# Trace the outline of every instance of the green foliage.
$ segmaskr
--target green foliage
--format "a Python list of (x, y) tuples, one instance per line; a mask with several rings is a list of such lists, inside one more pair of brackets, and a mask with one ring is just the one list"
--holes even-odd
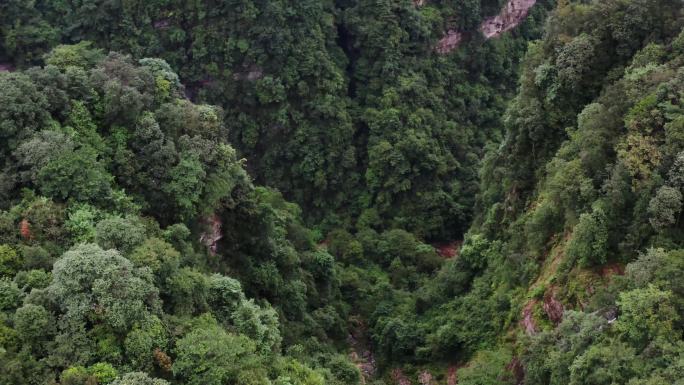
[(138, 218), (130, 218), (113, 217), (111, 218), (106, 218), (98, 222), (95, 228), (95, 239), (98, 245), (105, 249), (114, 249), (126, 254), (132, 252), (134, 248), (142, 243), (145, 239), (144, 228)]
[(22, 297), (22, 293), (15, 283), (7, 278), (0, 278), (0, 311), (6, 311), (13, 310), (19, 307)]
[(198, 157), (191, 157), (189, 158), (182, 158), (178, 164), (170, 171), (171, 181), (166, 185), (165, 192), (172, 198), (179, 213), (180, 218), (184, 220), (194, 217), (197, 213), (194, 209), (200, 198), (200, 183), (206, 176)]
[[(512, 8), (503, 0), (435, 1), (140, 1), (88, 2), (7, 0), (0, 7), (0, 259), (0, 384), (26, 384), (342, 384), (373, 383), (397, 367), (397, 376), (445, 379), (446, 366), (470, 362), (457, 375), (464, 384), (648, 384), (681, 382), (684, 293), (681, 210), (684, 167), (684, 87), (681, 1), (538, 1), (515, 30), (486, 41), (478, 32), (482, 19)], [(442, 37), (463, 36), (460, 46), (447, 55), (434, 51)], [(359, 366), (365, 369), (377, 359), (377, 378), (362, 378)], [(645, 249), (620, 278), (613, 275)], [(540, 20), (555, 6), (543, 28)]]
[[(185, 98), (185, 88), (167, 61), (151, 58), (139, 60), (114, 52), (104, 56), (95, 44), (62, 45), (46, 56), (47, 67), (0, 75), (4, 88), (0, 156), (0, 208), (0, 251), (0, 383), (127, 384), (167, 384), (144, 373), (153, 373), (176, 382), (205, 383), (195, 360), (205, 360), (209, 355), (198, 355), (194, 344), (229, 349), (207, 365), (217, 370), (206, 377), (220, 382), (310, 384), (358, 382), (359, 373), (343, 354), (333, 364), (328, 358), (338, 349), (331, 338), (344, 339), (344, 320), (338, 300), (335, 258), (314, 246), (312, 232), (302, 225), (300, 207), (285, 200), (279, 192), (254, 186), (235, 150), (227, 142), (228, 134), (220, 107), (195, 104)], [(280, 349), (298, 341), (310, 341), (302, 361), (284, 356)], [(5, 3), (0, 6), (0, 37), (4, 32)], [(210, 311), (218, 321), (208, 321), (199, 315)], [(0, 61), (6, 53), (4, 39), (0, 44)], [(275, 77), (272, 90), (282, 102)], [(335, 370), (311, 369), (328, 365)]]
[(172, 245), (158, 238), (149, 238), (133, 250), (129, 258), (137, 267), (147, 267), (151, 269), (157, 281), (161, 287), (171, 275), (178, 270), (180, 263), (180, 253), (174, 249)]
[(322, 375), (312, 370), (296, 360), (291, 359), (279, 364), (279, 375), (273, 384), (280, 385), (321, 385), (325, 384), (325, 380)]
[(4, 90), (0, 98), (0, 137), (3, 143), (0, 147), (0, 154), (6, 159), (11, 151), (17, 148), (18, 143), (23, 139), (27, 138), (47, 121), (49, 114), (47, 110), (48, 102), (45, 95), (40, 92), (36, 84), (25, 74), (6, 73), (2, 72), (0, 76), (0, 87)]
[(682, 207), (682, 193), (677, 189), (667, 186), (662, 186), (657, 192), (655, 197), (650, 202), (648, 208), (648, 212), (650, 216), (649, 221), (654, 228), (658, 230), (674, 225), (676, 222)]
[(621, 312), (619, 320), (616, 324), (616, 330), (635, 346), (645, 346), (649, 341), (670, 336), (681, 338), (681, 332), (674, 331), (673, 325), (679, 318), (677, 313), (672, 304), (672, 293), (660, 290), (650, 284), (647, 288), (637, 289), (621, 293), (618, 302)]
[(167, 279), (166, 284), (167, 288), (166, 292), (170, 299), (166, 306), (171, 308), (173, 313), (185, 315), (197, 315), (206, 311), (208, 306), (207, 304), (208, 294), (208, 278), (198, 271), (188, 267), (184, 267), (177, 271)]
[(96, 224), (101, 220), (104, 215), (104, 212), (88, 204), (83, 204), (72, 208), (68, 214), (68, 218), (65, 222), (65, 226), (68, 230), (71, 236), (76, 242), (91, 243), (95, 241), (96, 235)]
[(476, 355), (471, 363), (468, 367), (462, 369), (458, 372), (460, 384), (469, 385), (483, 385), (510, 384), (514, 383), (513, 374), (508, 370), (507, 366), (510, 362), (512, 358), (511, 353), (505, 350), (499, 350), (497, 351), (482, 351)]
[(14, 325), (20, 339), (26, 343), (34, 345), (38, 342), (44, 341), (53, 332), (54, 324), (53, 316), (44, 308), (39, 305), (27, 304), (16, 310), (14, 317)]
[(47, 196), (59, 200), (72, 199), (83, 202), (103, 202), (109, 199), (111, 192), (111, 184), (112, 176), (108, 174), (94, 152), (86, 148), (83, 148), (70, 153), (62, 154), (49, 163), (38, 172), (37, 179), (37, 184), (41, 192)]
[(53, 280), (47, 290), (67, 318), (84, 321), (102, 321), (116, 330), (123, 331), (130, 329), (134, 322), (144, 319), (145, 315), (158, 311), (158, 291), (153, 285), (149, 270), (135, 268), (131, 262), (123, 257), (115, 250), (104, 250), (94, 244), (82, 244), (68, 251), (56, 261), (53, 270)]
[(600, 208), (596, 208), (590, 213), (585, 213), (580, 216), (579, 223), (575, 226), (572, 237), (567, 246), (567, 256), (573, 260), (579, 261), (580, 266), (584, 267), (603, 264), (607, 262), (608, 240), (607, 218), (605, 212)]
[(33, 288), (40, 289), (46, 288), (50, 283), (52, 279), (51, 273), (43, 270), (37, 269), (26, 271), (20, 271), (15, 275), (14, 280), (20, 288), (29, 293)]
[(228, 333), (209, 317), (201, 327), (193, 330), (178, 341), (176, 345), (177, 357), (173, 365), (173, 373), (190, 385), (198, 384), (217, 385), (239, 381), (239, 379), (246, 378), (266, 380), (260, 369), (261, 358), (256, 354), (256, 344), (246, 336)]
[(0, 244), (0, 277), (13, 277), (21, 265), (21, 261), (17, 253), (13, 248), (8, 245), (4, 245)]
[(156, 316), (152, 316), (136, 323), (127, 335), (123, 345), (125, 349), (126, 355), (131, 362), (133, 369), (149, 372), (153, 370), (154, 356), (155, 349), (162, 351), (166, 350), (168, 346), (168, 336), (163, 323)]
[(609, 345), (594, 345), (581, 355), (577, 357), (570, 368), (570, 380), (569, 384), (576, 385), (589, 383), (605, 385), (619, 383), (624, 383), (630, 379), (635, 377), (639, 370), (639, 364), (635, 355), (635, 350), (629, 346), (619, 342), (614, 342)]
[(60, 45), (53, 48), (45, 57), (45, 63), (49, 65), (53, 65), (62, 69), (66, 69), (71, 66), (80, 67), (86, 69), (91, 67), (104, 57), (101, 49), (92, 48), (92, 42), (86, 41), (82, 41), (77, 44), (69, 45)]
[(257, 351), (264, 353), (278, 351), (280, 347), (281, 338), (278, 326), (278, 318), (277, 314), (270, 306), (264, 307), (257, 306), (252, 300), (248, 301), (244, 300), (241, 304), (235, 311), (232, 316), (232, 320), (236, 331), (249, 337), (256, 343)]
[(118, 373), (116, 369), (107, 363), (97, 363), (87, 368), (80, 366), (71, 367), (63, 371), (60, 376), (60, 383), (70, 385), (84, 385), (92, 383), (99, 384), (108, 384), (113, 382), (116, 378)]
[(168, 382), (162, 379), (154, 378), (151, 377), (145, 373), (141, 372), (130, 372), (132, 373), (127, 373), (111, 382), (112, 385), (168, 385)]

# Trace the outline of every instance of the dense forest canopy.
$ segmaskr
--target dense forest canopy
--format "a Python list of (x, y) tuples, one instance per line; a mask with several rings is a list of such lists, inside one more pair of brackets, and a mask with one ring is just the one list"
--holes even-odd
[[(322, 0), (213, 2), (209, 1), (11, 1), (1, 4), (4, 43), (0, 55), (14, 66), (41, 65), (43, 55), (58, 43), (94, 42), (97, 46), (142, 58), (157, 57), (164, 59), (179, 76), (190, 99), (223, 107), (229, 141), (247, 161), (246, 167), (257, 183), (279, 189), (286, 198), (301, 205), (306, 223), (323, 232), (342, 227), (349, 230), (370, 224), (379, 229), (402, 228), (425, 238), (444, 241), (459, 238), (473, 215), (474, 197), (477, 190), (477, 163), (482, 157), (484, 144), (500, 135), (500, 119), (507, 98), (515, 89), (518, 62), (526, 47), (525, 40), (537, 35), (544, 4), (533, 9), (534, 18), (519, 30), (519, 38), (508, 38), (482, 46), (478, 31), (481, 19), (498, 13), (505, 1), (430, 2), (419, 5), (412, 1), (326, 1)], [(472, 33), (471, 46), (448, 56), (435, 54), (435, 45), (450, 27)]]
[(221, 385), (418, 384), (637, 385), (684, 384), (684, 6), (681, 0), (230, 0), (4, 0), (0, 2), (0, 385), (41, 384), (88, 385)]

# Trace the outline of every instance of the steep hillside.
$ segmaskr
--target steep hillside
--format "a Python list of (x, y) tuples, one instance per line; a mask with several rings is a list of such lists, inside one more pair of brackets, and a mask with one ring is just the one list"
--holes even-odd
[(193, 0), (0, 0), (0, 385), (440, 385), (684, 385), (684, 3), (680, 0), (472, 0)]
[[(398, 250), (377, 252), (376, 236), (366, 230), (355, 234), (363, 252), (364, 270), (349, 268), (341, 289), (344, 297), (367, 315), (380, 367), (386, 369), (386, 381), (393, 383), (454, 382), (461, 384), (606, 384), (675, 383), (682, 378), (684, 293), (679, 282), (682, 271), (682, 191), (677, 176), (684, 161), (684, 144), (681, 140), (683, 62), (682, 3), (674, 1), (615, 1), (590, 3), (562, 2), (547, 20), (545, 38), (531, 44), (522, 68), (519, 92), (507, 109), (504, 142), (488, 154), (480, 172), (482, 184), (478, 201), (478, 215), (457, 257), (446, 261), (433, 278), (411, 268), (418, 263), (401, 252), (412, 247), (393, 238)], [(348, 247), (331, 251), (342, 262), (354, 245), (347, 240)], [(379, 271), (367, 267), (379, 264)]]
[(512, 293), (511, 321), (506, 337), (499, 339), (495, 349), (478, 353), (466, 371), (466, 383), (482, 383), (484, 367), (493, 383), (497, 375), (527, 384), (554, 384), (679, 383), (684, 373), (684, 345), (682, 338), (684, 292), (679, 282), (684, 266), (681, 214), (682, 186), (678, 181), (684, 159), (684, 144), (681, 140), (684, 118), (684, 37), (681, 1), (609, 1), (605, 2), (561, 2), (547, 22), (545, 38), (529, 47), (518, 95), (509, 107), (506, 119), (506, 137), (500, 149), (490, 154), (482, 172), (481, 213), (466, 239), (464, 248), (485, 243), (478, 257), (495, 278), (489, 282)]
[[(306, 222), (325, 233), (340, 226), (352, 231), (361, 218), (381, 229), (401, 228), (432, 240), (447, 241), (461, 236), (472, 219), (477, 187), (477, 168), (485, 142), (498, 139), (506, 100), (514, 94), (518, 68), (528, 39), (539, 36), (541, 21), (550, 1), (540, 1), (516, 33), (483, 45), (479, 30), (481, 21), (507, 8), (503, 0), (456, 2), (396, 0), (299, 0), (242, 0), (234, 2), (196, 1), (72, 1), (40, 0), (33, 2), (13, 0), (0, 3), (0, 63), (7, 61), (19, 68), (40, 63), (41, 55), (58, 43), (77, 43), (85, 39), (104, 49), (128, 53), (137, 58), (161, 57), (178, 73), (187, 94), (192, 100), (222, 106), (230, 139), (256, 182), (279, 189), (286, 198), (301, 205)], [(471, 35), (452, 55), (439, 55), (434, 48), (447, 29)], [(509, 27), (524, 20), (518, 17)]]

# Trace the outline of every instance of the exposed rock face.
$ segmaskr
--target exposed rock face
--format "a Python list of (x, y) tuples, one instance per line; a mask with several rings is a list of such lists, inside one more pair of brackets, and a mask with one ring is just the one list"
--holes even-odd
[[(531, 7), (536, 4), (536, 0), (510, 0), (498, 15), (485, 19), (480, 26), (480, 30), (486, 39), (494, 38), (518, 26), (527, 16)], [(457, 48), (463, 39), (462, 32), (455, 30), (448, 30), (446, 35), (439, 41), (435, 49), (439, 54), (446, 54)]]
[(485, 20), (481, 25), (480, 29), (482, 33), (487, 39), (499, 36), (503, 33), (516, 27), (526, 18), (531, 7), (535, 5), (536, 0), (510, 0), (501, 12), (496, 16)]
[(561, 302), (555, 298), (555, 293), (551, 292), (546, 295), (543, 302), (542, 306), (549, 319), (556, 325), (562, 321), (564, 312), (564, 308)]
[(427, 371), (424, 371), (419, 374), (418, 380), (421, 385), (436, 385), (437, 383), (434, 379), (431, 373)]
[(363, 321), (357, 317), (351, 317), (350, 320), (351, 325), (349, 333), (347, 337), (347, 341), (352, 350), (350, 354), (350, 359), (354, 362), (361, 372), (362, 376), (361, 384), (365, 384), (376, 374), (377, 366), (373, 353), (368, 347), (370, 345), (367, 334), (367, 327)]
[(441, 54), (445, 54), (450, 52), (459, 46), (459, 45), (463, 39), (463, 35), (461, 32), (454, 30), (449, 30), (446, 35), (437, 43), (436, 51)]
[(525, 374), (523, 365), (519, 358), (514, 357), (511, 361), (506, 367), (506, 368), (513, 376), (515, 380), (515, 385), (520, 385), (524, 384), (524, 380)]
[(426, 2), (426, 0), (413, 0), (413, 4), (417, 7), (419, 7), (425, 4)]
[(207, 228), (200, 236), (200, 242), (206, 246), (209, 250), (212, 255), (215, 255), (217, 251), (218, 241), (223, 238), (222, 227), (222, 223), (221, 219), (218, 215), (214, 214), (208, 218), (204, 219), (203, 222)]
[(522, 318), (520, 322), (523, 327), (525, 331), (528, 335), (533, 335), (537, 333), (537, 327), (535, 321), (534, 322), (533, 309), (537, 302), (533, 300), (528, 302), (523, 309), (522, 314)]

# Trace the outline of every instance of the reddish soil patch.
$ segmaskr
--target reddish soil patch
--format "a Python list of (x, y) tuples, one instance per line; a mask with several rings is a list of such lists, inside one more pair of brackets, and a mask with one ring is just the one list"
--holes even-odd
[(30, 228), (30, 224), (28, 220), (23, 218), (19, 225), (20, 234), (25, 240), (29, 240), (33, 239), (32, 233)]
[(450, 259), (458, 256), (461, 246), (463, 242), (462, 240), (456, 240), (458, 241), (453, 241), (449, 243), (443, 243), (433, 244), (433, 246), (436, 250), (438, 254), (442, 257), (446, 259)]
[(525, 306), (522, 311), (522, 318), (520, 322), (521, 325), (524, 329), (527, 334), (530, 335), (536, 334), (537, 330), (537, 326), (534, 320), (533, 311), (534, 307), (538, 302), (535, 300), (530, 300)]
[(454, 364), (449, 366), (447, 373), (447, 385), (457, 385), (458, 383), (458, 377), (457, 373), (459, 369), (465, 366), (464, 364)]

